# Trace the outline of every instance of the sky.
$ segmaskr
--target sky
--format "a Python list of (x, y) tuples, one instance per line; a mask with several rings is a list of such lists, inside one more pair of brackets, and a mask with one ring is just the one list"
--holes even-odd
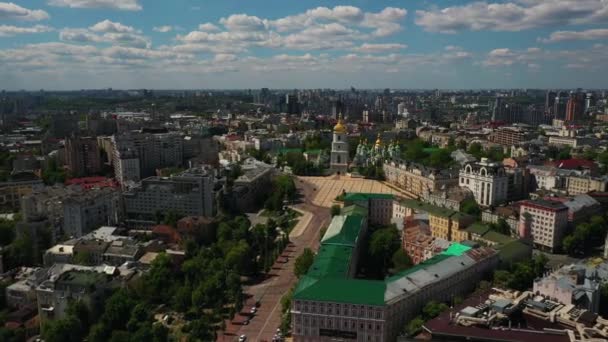
[(118, 89), (199, 89), (316, 88), (474, 89), (483, 88), (608, 88), (608, 0), (494, 0), (482, 1), (446, 0), (369, 0), (347, 1), (279, 0), (16, 0), (0, 3), (0, 90), (59, 90), (113, 88)]

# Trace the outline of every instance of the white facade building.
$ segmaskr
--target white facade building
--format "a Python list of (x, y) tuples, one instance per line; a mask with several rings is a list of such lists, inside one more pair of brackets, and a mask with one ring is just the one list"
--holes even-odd
[(568, 207), (561, 203), (542, 200), (535, 200), (533, 201), (527, 201), (522, 204), (520, 208), (520, 236), (523, 238), (531, 238), (535, 245), (552, 251), (561, 245), (566, 233), (568, 226)]
[(507, 199), (508, 185), (508, 177), (502, 165), (498, 163), (491, 163), (486, 158), (482, 158), (481, 162), (466, 163), (460, 171), (459, 176), (459, 186), (467, 188), (473, 192), (476, 202), (482, 206), (491, 206), (499, 204)]

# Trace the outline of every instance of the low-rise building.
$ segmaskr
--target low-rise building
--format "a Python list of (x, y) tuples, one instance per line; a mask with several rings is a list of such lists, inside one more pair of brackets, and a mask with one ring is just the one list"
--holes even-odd
[(393, 216), (393, 205), (394, 195), (389, 194), (369, 193), (347, 193), (344, 197), (344, 206), (357, 205), (367, 209), (370, 224), (377, 225), (387, 225), (391, 223)]
[(454, 186), (458, 185), (458, 171), (450, 169), (438, 169), (428, 168), (416, 163), (398, 162), (385, 162), (383, 165), (383, 170), (387, 181), (414, 197), (421, 197), (426, 193), (438, 191), (442, 189), (448, 189)]
[(32, 173), (28, 172), (21, 172), (21, 173), (13, 175), (5, 182), (0, 182), (0, 209), (7, 211), (14, 211), (20, 208), (21, 197), (29, 195), (34, 191), (43, 187), (43, 181)]
[(588, 310), (594, 313), (598, 313), (600, 308), (600, 285), (608, 281), (608, 263), (604, 262), (596, 266), (581, 264), (573, 264), (564, 266), (545, 276), (534, 281), (533, 292), (549, 298), (553, 298), (562, 303), (568, 305), (574, 305), (580, 308)]
[(243, 174), (234, 181), (231, 194), (234, 207), (243, 212), (249, 212), (260, 208), (262, 204), (261, 199), (266, 198), (268, 194), (272, 191), (272, 181), (275, 174), (274, 169), (271, 165), (249, 158), (243, 162), (241, 167)]

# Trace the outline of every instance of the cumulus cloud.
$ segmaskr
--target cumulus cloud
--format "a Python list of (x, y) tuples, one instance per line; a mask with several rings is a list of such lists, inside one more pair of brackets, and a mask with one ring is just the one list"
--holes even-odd
[(557, 31), (552, 33), (548, 38), (544, 38), (538, 40), (545, 43), (552, 43), (565, 41), (582, 40), (593, 40), (608, 39), (608, 29), (588, 29), (590, 30), (578, 31)]
[(233, 31), (264, 31), (267, 27), (267, 22), (261, 19), (256, 16), (250, 16), (246, 14), (234, 14), (226, 18), (221, 18), (220, 23), (225, 26), (228, 30)]
[(221, 53), (223, 54), (216, 54), (214, 57), (214, 61), (220, 63), (225, 62), (229, 62), (234, 61), (237, 59), (236, 55), (232, 54), (227, 54)]
[(465, 30), (519, 31), (532, 28), (554, 25), (563, 25), (608, 21), (608, 2), (601, 0), (554, 0), (550, 1), (528, 0), (518, 0), (520, 1), (495, 3), (483, 2), (476, 2), (465, 5), (416, 11), (416, 24), (431, 32), (452, 33)]
[(94, 25), (87, 29), (77, 28), (66, 28), (60, 31), (60, 40), (66, 42), (89, 43), (107, 43), (142, 48), (146, 48), (151, 46), (150, 39), (140, 34), (132, 27), (124, 25), (120, 23), (112, 22), (107, 19)]
[(211, 23), (203, 23), (205, 24), (200, 24), (198, 28), (200, 31), (211, 32), (220, 31), (219, 27)]
[(165, 33), (169, 32), (173, 30), (173, 27), (169, 25), (163, 25), (165, 26), (161, 26), (153, 27), (153, 31), (158, 32)]
[(33, 10), (22, 7), (14, 3), (10, 2), (0, 2), (0, 19), (7, 19), (29, 21), (39, 21), (44, 20), (49, 18), (48, 13), (42, 10)]
[(49, 5), (61, 7), (80, 8), (105, 8), (119, 10), (136, 11), (140, 11), (143, 7), (139, 4), (138, 0), (49, 0)]
[(0, 25), (0, 37), (9, 37), (14, 36), (20, 34), (31, 34), (49, 32), (53, 30), (51, 27), (42, 25), (36, 25), (32, 27), (21, 27), (9, 25)]
[(365, 53), (377, 53), (391, 51), (406, 49), (408, 45), (395, 43), (375, 44), (365, 43), (360, 46), (352, 49), (354, 51)]
[(133, 27), (127, 26), (117, 22), (113, 22), (107, 19), (100, 22), (90, 27), (89, 29), (96, 32), (120, 33), (133, 33), (136, 31)]

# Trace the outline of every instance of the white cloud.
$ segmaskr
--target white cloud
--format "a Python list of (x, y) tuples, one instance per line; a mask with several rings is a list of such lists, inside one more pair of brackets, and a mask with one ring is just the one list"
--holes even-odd
[(107, 19), (100, 22), (88, 28), (95, 32), (119, 33), (133, 33), (136, 31), (133, 27), (127, 26), (117, 22), (113, 22)]
[(220, 31), (219, 27), (211, 23), (203, 23), (205, 24), (200, 24), (198, 28), (201, 31), (209, 32), (213, 32)]
[(9, 25), (0, 25), (0, 37), (7, 37), (14, 36), (20, 34), (31, 34), (49, 32), (53, 30), (51, 27), (42, 25), (36, 25), (32, 27), (21, 27)]
[(49, 0), (49, 5), (62, 7), (79, 8), (106, 8), (119, 10), (138, 11), (142, 10), (142, 6), (139, 4), (138, 0)]
[(59, 36), (61, 41), (83, 43), (104, 43), (115, 44), (140, 48), (147, 48), (151, 46), (151, 42), (149, 38), (133, 32), (137, 31), (131, 27), (126, 26), (119, 23), (109, 23), (101, 22), (88, 29), (72, 28), (66, 28), (60, 31), (60, 35)]
[(220, 23), (225, 26), (228, 30), (233, 31), (242, 31), (246, 32), (257, 31), (262, 31), (266, 30), (267, 26), (266, 21), (259, 18), (255, 16), (250, 16), (246, 14), (234, 14), (226, 18), (221, 18)]
[(14, 3), (10, 2), (0, 2), (0, 19), (7, 19), (29, 21), (39, 21), (44, 20), (49, 18), (48, 13), (42, 10), (31, 10), (20, 6)]
[(360, 46), (352, 49), (354, 51), (365, 53), (377, 53), (390, 51), (406, 49), (408, 46), (404, 44), (391, 43), (379, 44), (375, 44), (365, 43)]
[(551, 43), (564, 41), (581, 40), (593, 40), (608, 39), (608, 29), (590, 29), (583, 31), (557, 31), (552, 33), (549, 38), (543, 39), (538, 40), (545, 43)]
[(237, 59), (236, 55), (232, 54), (227, 54), (221, 53), (223, 54), (216, 54), (214, 57), (214, 61), (219, 63), (226, 62), (231, 62), (236, 60)]
[(596, 22), (605, 22), (608, 18), (608, 2), (603, 0), (553, 0), (549, 1), (531, 0), (520, 0), (512, 2), (491, 3), (485, 2), (476, 2), (460, 6), (447, 7), (441, 9), (435, 8), (428, 10), (416, 10), (416, 24), (431, 32), (454, 33), (464, 30), (518, 31), (538, 27)]
[(407, 10), (399, 8), (388, 7), (378, 13), (366, 13), (365, 18), (362, 24), (363, 26), (368, 27), (375, 28), (375, 30), (372, 34), (378, 37), (386, 37), (400, 31), (402, 27), (398, 22), (402, 20), (407, 14)]
[(163, 26), (153, 27), (153, 31), (158, 32), (165, 33), (169, 32), (173, 30), (173, 27), (169, 25), (165, 25)]

